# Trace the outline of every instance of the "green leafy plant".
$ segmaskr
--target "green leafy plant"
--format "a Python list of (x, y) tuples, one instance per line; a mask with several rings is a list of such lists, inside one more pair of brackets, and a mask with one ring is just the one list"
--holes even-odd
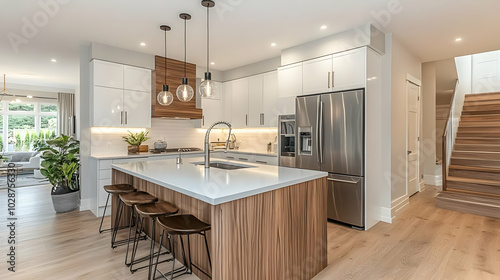
[(129, 131), (129, 135), (125, 136), (122, 136), (125, 142), (132, 146), (139, 146), (150, 138), (148, 137), (149, 131), (144, 131), (137, 133), (133, 133)]
[(79, 150), (79, 141), (66, 135), (62, 135), (54, 139), (44, 141), (46, 146), (37, 142), (37, 150), (43, 153), (41, 157), (44, 160), (41, 164), (41, 174), (47, 178), (53, 186), (60, 185), (68, 188), (76, 192), (79, 188), (78, 176), (74, 176), (78, 171), (80, 165)]
[(21, 137), (20, 132), (16, 132), (15, 135), (15, 149), (16, 151), (20, 151), (22, 147), (22, 141)]
[(28, 151), (30, 148), (31, 140), (30, 136), (30, 132), (28, 131), (26, 131), (23, 144), (23, 149), (24, 151)]

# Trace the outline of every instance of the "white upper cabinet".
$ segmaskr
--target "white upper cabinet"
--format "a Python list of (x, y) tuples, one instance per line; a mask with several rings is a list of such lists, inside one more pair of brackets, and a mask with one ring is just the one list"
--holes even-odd
[(324, 93), (330, 91), (331, 87), (331, 78), (333, 69), (332, 62), (332, 54), (327, 56), (303, 62), (303, 94), (305, 95), (319, 93)]
[(151, 104), (150, 106), (151, 92), (125, 90), (123, 92), (123, 108), (124, 113), (123, 120), (123, 126), (126, 127), (136, 128), (147, 127), (151, 127)]
[(214, 123), (221, 120), (221, 101), (217, 99), (203, 98), (202, 101), (203, 114), (202, 121), (202, 128), (208, 128)]
[(221, 116), (222, 120), (232, 123), (232, 114), (233, 110), (232, 105), (232, 97), (233, 87), (234, 81), (224, 82), (223, 89), (221, 99), (221, 103), (222, 111)]
[(241, 128), (248, 127), (248, 100), (249, 96), (248, 91), (249, 91), (248, 82), (249, 78), (244, 78), (242, 79), (234, 80), (232, 86), (232, 124), (234, 127)]
[(366, 81), (366, 77), (365, 73), (366, 69), (366, 48), (361, 48), (332, 55), (333, 56), (333, 72), (331, 80), (332, 91), (346, 90), (351, 89), (361, 88), (365, 87)]
[(278, 80), (277, 71), (273, 71), (263, 75), (263, 114), (262, 119), (264, 127), (277, 127), (278, 123), (278, 111), (277, 107), (278, 99)]
[(151, 70), (98, 60), (93, 60), (91, 63), (93, 81), (91, 98), (92, 102), (92, 126), (97, 127), (127, 127), (136, 128), (151, 127)]
[(124, 66), (124, 89), (145, 92), (151, 92), (151, 70), (147, 69), (129, 66)]
[(278, 68), (278, 98), (290, 97), (294, 97), (298, 96), (302, 94), (302, 77), (303, 67), (302, 62)]
[(248, 78), (248, 127), (259, 127), (264, 125), (263, 98), (263, 75), (257, 75)]
[(99, 127), (123, 127), (123, 90), (121, 89), (110, 88), (106, 87), (94, 86), (93, 89), (94, 96), (93, 115), (93, 122), (92, 126)]
[(94, 68), (93, 67), (94, 78), (94, 85), (101, 86), (105, 87), (118, 88), (122, 89), (124, 81), (124, 66), (120, 64), (103, 61), (97, 60), (92, 61)]

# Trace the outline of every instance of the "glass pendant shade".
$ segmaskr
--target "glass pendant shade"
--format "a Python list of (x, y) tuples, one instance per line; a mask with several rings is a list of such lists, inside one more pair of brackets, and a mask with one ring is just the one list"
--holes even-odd
[(157, 96), (157, 101), (158, 101), (160, 105), (166, 106), (170, 105), (173, 101), (174, 99), (173, 95), (169, 90), (169, 89), (168, 85), (163, 85), (163, 89)]
[(179, 100), (183, 102), (187, 102), (191, 100), (192, 99), (194, 95), (194, 91), (192, 87), (188, 84), (188, 80), (187, 78), (183, 78), (182, 80), (182, 84), (177, 88), (176, 95)]
[(210, 72), (206, 72), (204, 81), (201, 83), (200, 88), (200, 93), (201, 97), (206, 98), (211, 98), (216, 95), (217, 91), (217, 87), (215, 83), (211, 80), (211, 74)]

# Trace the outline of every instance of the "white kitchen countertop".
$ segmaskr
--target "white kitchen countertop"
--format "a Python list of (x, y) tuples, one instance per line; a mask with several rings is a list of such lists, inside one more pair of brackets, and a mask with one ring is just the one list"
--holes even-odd
[(183, 158), (183, 164), (177, 165), (175, 159), (171, 159), (151, 161), (143, 161), (120, 164), (113, 164), (112, 168), (189, 196), (213, 205), (217, 205), (262, 193), (305, 182), (325, 177), (329, 173), (309, 170), (250, 163), (243, 164), (239, 162), (212, 158), (210, 162), (227, 162), (239, 165), (247, 165), (253, 167), (234, 170), (226, 170), (212, 167), (206, 170), (203, 165), (195, 165), (194, 162), (203, 162), (203, 156), (194, 158)]
[[(175, 156), (179, 153), (156, 153), (145, 152), (131, 155), (127, 154), (123, 154), (101, 155), (91, 155), (92, 158), (101, 160), (112, 159), (136, 158), (154, 157), (159, 156)], [(234, 153), (254, 155), (274, 157), (277, 157), (277, 153), (267, 152), (255, 152), (243, 150), (228, 150), (228, 153)], [(205, 153), (202, 151), (195, 151), (191, 152), (183, 152), (182, 155), (187, 155), (198, 154), (202, 155)], [(218, 153), (223, 153), (223, 150), (216, 150), (211, 152), (211, 154)]]

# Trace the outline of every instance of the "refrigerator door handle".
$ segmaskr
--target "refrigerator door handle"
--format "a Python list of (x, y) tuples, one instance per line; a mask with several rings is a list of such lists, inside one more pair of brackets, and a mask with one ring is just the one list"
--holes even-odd
[(318, 151), (319, 159), (320, 163), (323, 163), (323, 102), (320, 101), (319, 106), (319, 112), (318, 116), (319, 120), (318, 125), (318, 136), (319, 134), (318, 141)]
[(328, 181), (340, 182), (343, 183), (356, 184), (362, 179), (358, 178), (356, 181), (352, 181), (337, 179), (327, 178)]

